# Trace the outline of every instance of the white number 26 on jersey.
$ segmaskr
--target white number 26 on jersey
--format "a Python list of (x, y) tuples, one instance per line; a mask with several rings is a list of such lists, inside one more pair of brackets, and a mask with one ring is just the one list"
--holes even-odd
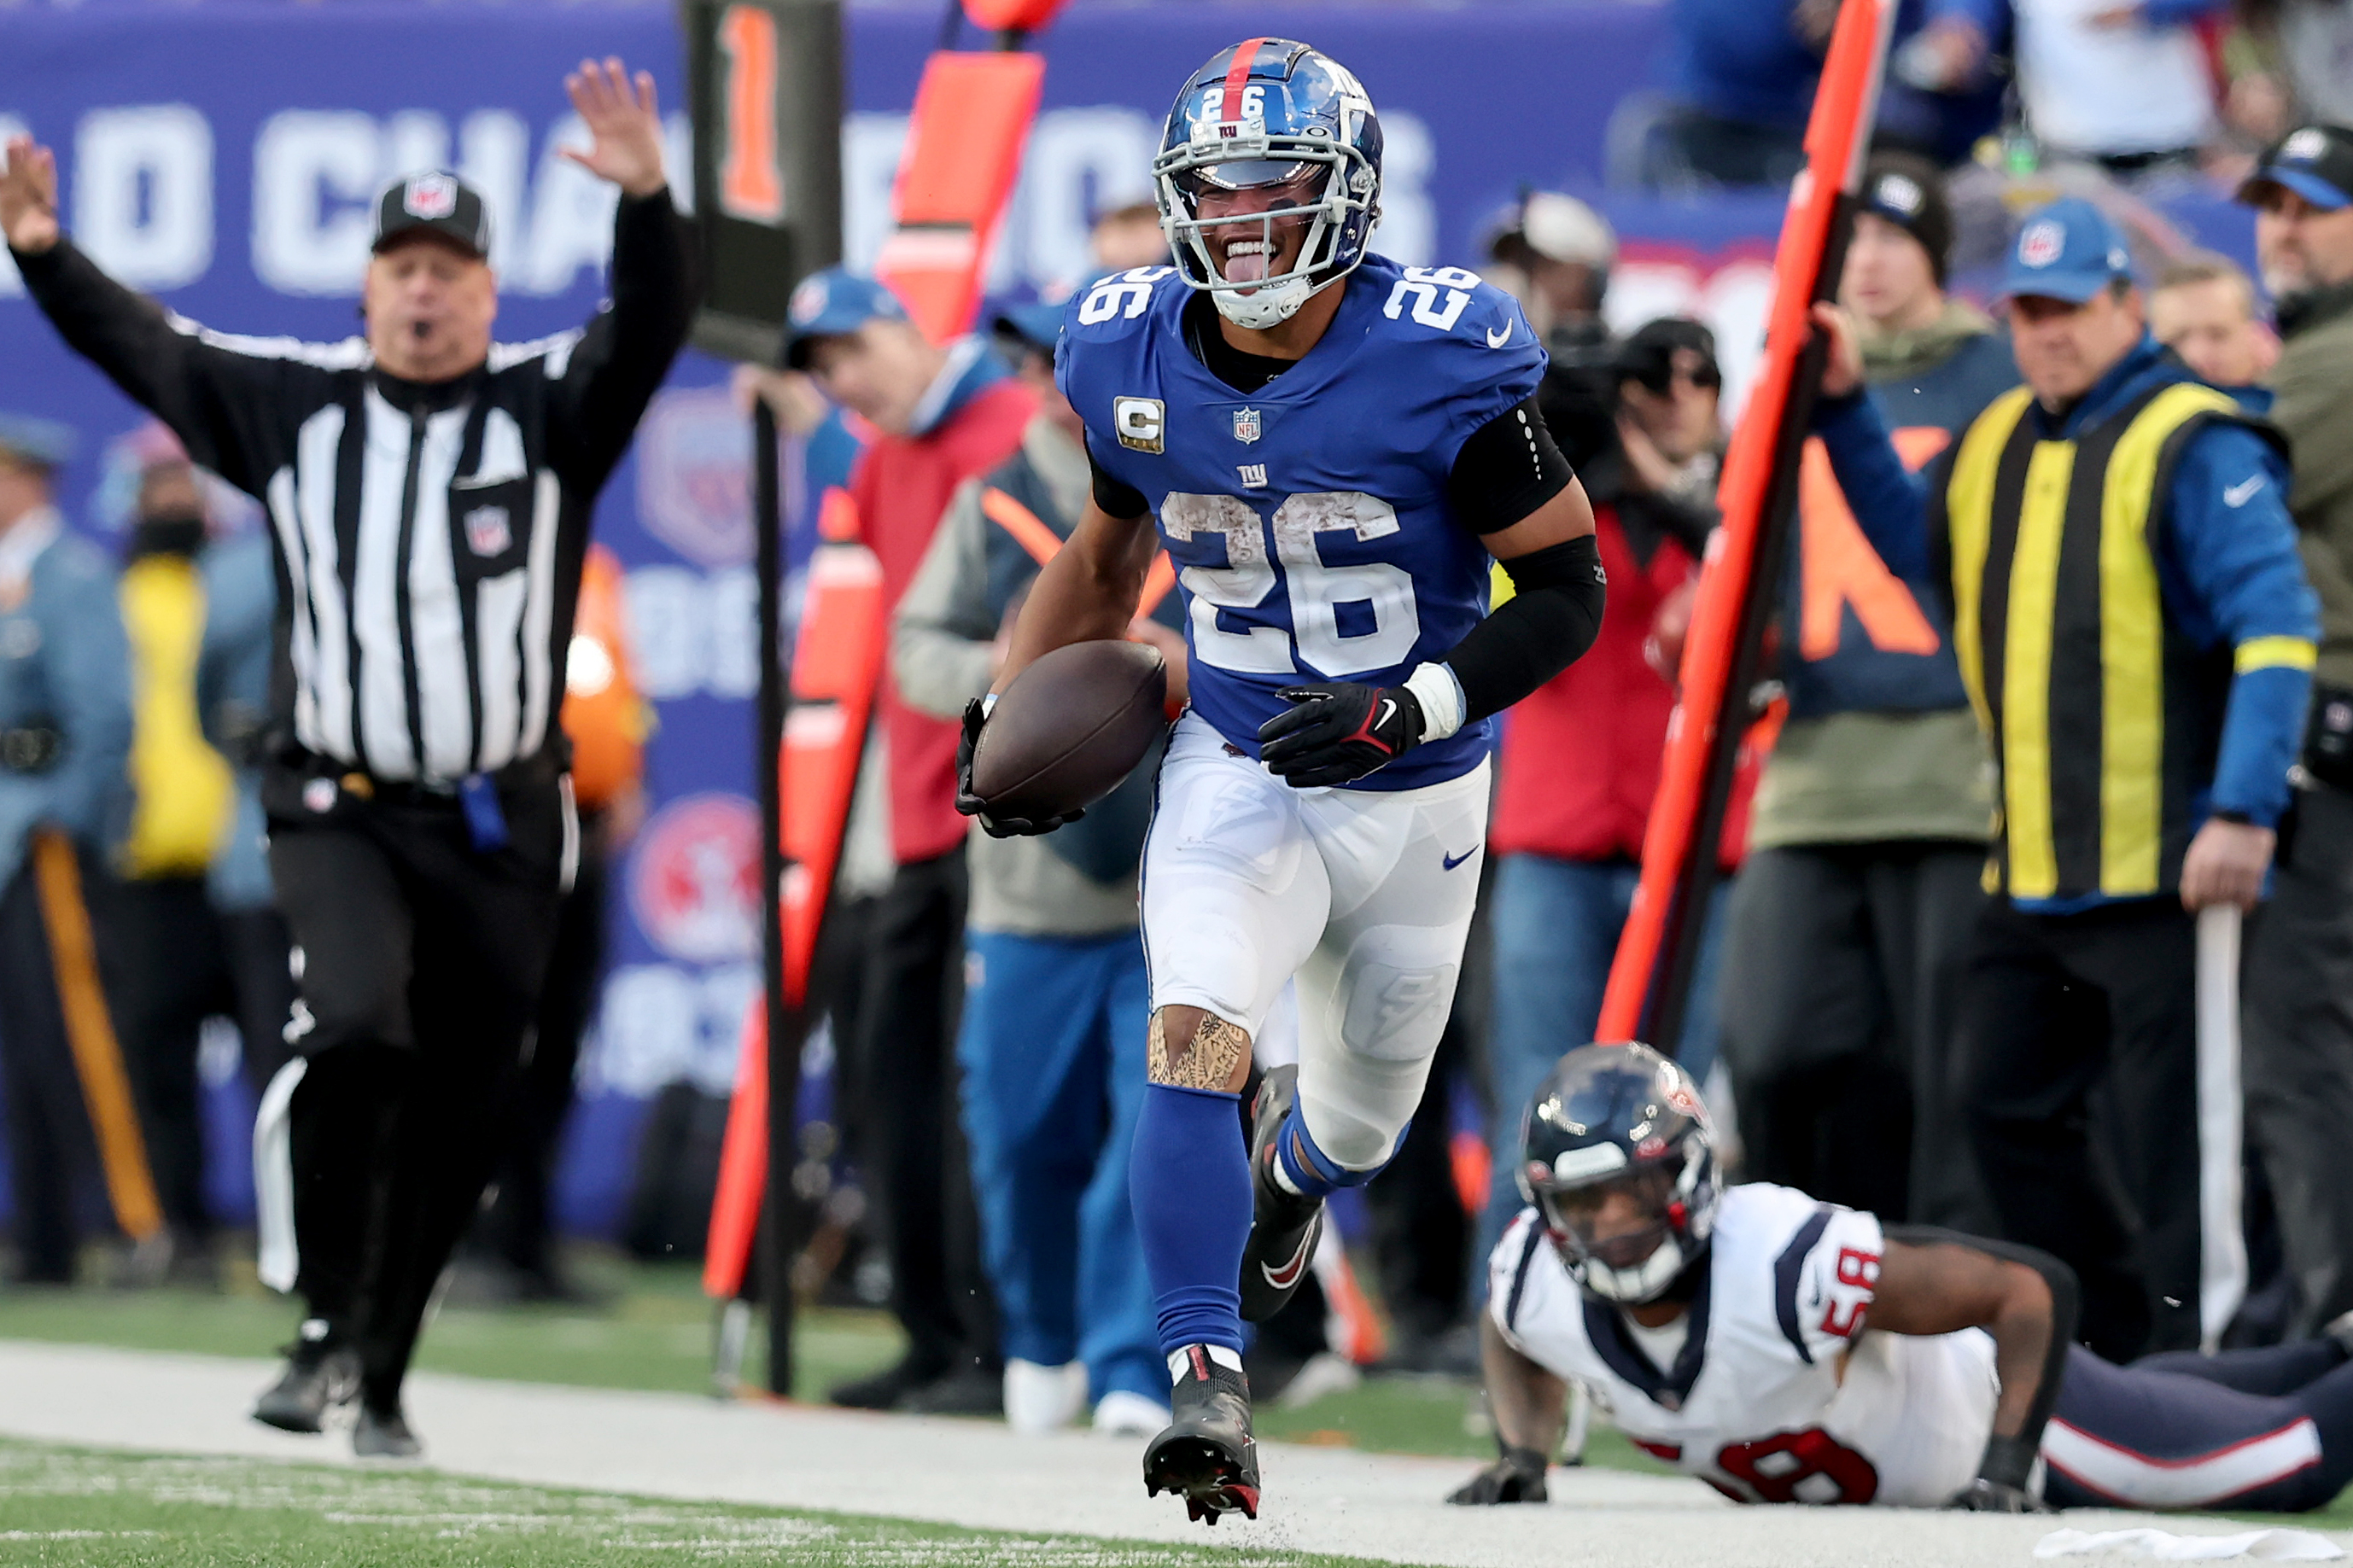
[[(1248, 674), (1297, 674), (1301, 659), (1324, 677), (1337, 677), (1391, 668), (1404, 661), (1420, 637), (1413, 583), (1406, 570), (1387, 562), (1326, 565), (1317, 549), (1318, 533), (1345, 531), (1364, 542), (1398, 532), (1400, 524), (1391, 505), (1366, 493), (1348, 491), (1291, 495), (1271, 517), (1275, 558), (1282, 564), (1292, 632), (1265, 623), (1235, 632), (1218, 626), (1219, 609), (1243, 613), (1262, 607), (1277, 586), (1277, 574), (1266, 550), (1266, 521), (1245, 500), (1229, 495), (1168, 494), (1159, 513), (1160, 525), (1173, 540), (1187, 541), (1209, 533), (1224, 538), (1228, 566), (1186, 566), (1179, 578), (1192, 597), (1190, 616), (1194, 656), (1213, 667)], [(1373, 625), (1369, 632), (1343, 636), (1337, 606), (1352, 603), (1369, 605)]]

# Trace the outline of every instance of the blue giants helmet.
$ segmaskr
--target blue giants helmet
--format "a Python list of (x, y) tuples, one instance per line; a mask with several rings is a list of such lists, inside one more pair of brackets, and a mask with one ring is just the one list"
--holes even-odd
[[(1526, 1201), (1536, 1205), (1563, 1261), (1588, 1295), (1625, 1305), (1657, 1300), (1705, 1256), (1720, 1194), (1712, 1130), (1695, 1085), (1683, 1068), (1644, 1045), (1584, 1045), (1564, 1055), (1539, 1087), (1525, 1116), (1519, 1187)], [(1600, 1234), (1613, 1195), (1630, 1200), (1615, 1205), (1609, 1235)]]
[[(1221, 315), (1245, 328), (1263, 329), (1289, 318), (1315, 292), (1344, 277), (1362, 261), (1378, 213), (1382, 134), (1371, 101), (1354, 75), (1329, 57), (1293, 40), (1255, 37), (1214, 57), (1187, 80), (1170, 112), (1154, 172), (1163, 226), (1181, 276), (1193, 289), (1208, 290)], [(1304, 227), (1304, 241), (1294, 264), (1278, 274), (1270, 272), (1282, 247), (1276, 230)], [(1204, 197), (1217, 212), (1203, 216)]]

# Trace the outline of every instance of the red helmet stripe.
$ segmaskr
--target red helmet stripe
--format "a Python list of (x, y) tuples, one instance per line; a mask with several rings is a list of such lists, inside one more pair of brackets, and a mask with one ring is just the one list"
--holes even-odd
[(1254, 37), (1236, 47), (1224, 84), (1221, 119), (1229, 123), (1240, 121), (1243, 88), (1259, 50), (1265, 41), (1264, 37)]

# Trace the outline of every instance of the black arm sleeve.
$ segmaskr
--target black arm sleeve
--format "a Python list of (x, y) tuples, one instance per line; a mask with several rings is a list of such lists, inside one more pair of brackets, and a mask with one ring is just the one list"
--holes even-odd
[(186, 321), (174, 321), (157, 302), (116, 282), (66, 237), (38, 255), (11, 251), (29, 294), (69, 347), (97, 366), (129, 397), (158, 416), (180, 438), (194, 461), (258, 497), (276, 461), (269, 432), (289, 376), (321, 374), (291, 358), (237, 352)]
[(1566, 489), (1575, 473), (1540, 416), (1533, 395), (1482, 426), (1465, 439), (1455, 458), (1448, 479), (1448, 498), (1456, 518), (1478, 535), (1496, 533), (1522, 521)]
[(2073, 1269), (2058, 1258), (2031, 1247), (1966, 1235), (1930, 1226), (1884, 1226), (1883, 1234), (1891, 1240), (1913, 1247), (1948, 1245), (1968, 1248), (2029, 1268), (2043, 1277), (2052, 1297), (2052, 1317), (2051, 1338), (2040, 1383), (2021, 1432), (2013, 1437), (1990, 1436), (1979, 1468), (1982, 1478), (2023, 1489), (2039, 1447), (2040, 1438), (2054, 1407), (2068, 1352), (2074, 1341), (2080, 1305), (2080, 1287)]
[(667, 187), (643, 197), (622, 196), (616, 211), (609, 303), (593, 319), (568, 358), (551, 399), (551, 453), (563, 478), (585, 499), (602, 484), (625, 450), (641, 415), (688, 336), (700, 292), (686, 228)]
[(1490, 715), (1526, 697), (1581, 657), (1597, 637), (1605, 608), (1606, 579), (1594, 536), (1585, 535), (1503, 563), (1514, 585), (1515, 595), (1472, 629), (1444, 658), (1463, 692), (1465, 722)]
[(1088, 453), (1092, 479), (1092, 493), (1096, 505), (1110, 518), (1124, 521), (1141, 518), (1149, 512), (1148, 500), (1142, 491), (1110, 474), (1096, 462), (1090, 444)]

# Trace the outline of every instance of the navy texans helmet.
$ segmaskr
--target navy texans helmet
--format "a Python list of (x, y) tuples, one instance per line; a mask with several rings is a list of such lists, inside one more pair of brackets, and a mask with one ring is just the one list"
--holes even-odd
[[(1582, 1046), (1563, 1056), (1536, 1091), (1524, 1121), (1519, 1190), (1537, 1208), (1564, 1261), (1588, 1294), (1632, 1306), (1659, 1300), (1704, 1255), (1720, 1194), (1712, 1129), (1696, 1087), (1686, 1070), (1645, 1045)], [(1615, 1194), (1630, 1197), (1634, 1210), (1608, 1203)]]
[[(1371, 101), (1352, 72), (1307, 45), (1285, 39), (1252, 38), (1216, 55), (1186, 83), (1170, 112), (1153, 173), (1163, 226), (1184, 281), (1207, 292), (1223, 317), (1245, 328), (1264, 329), (1289, 318), (1314, 293), (1345, 277), (1363, 260), (1378, 213), (1382, 134)], [(1273, 269), (1293, 229), (1305, 236), (1294, 261), (1278, 273)]]

